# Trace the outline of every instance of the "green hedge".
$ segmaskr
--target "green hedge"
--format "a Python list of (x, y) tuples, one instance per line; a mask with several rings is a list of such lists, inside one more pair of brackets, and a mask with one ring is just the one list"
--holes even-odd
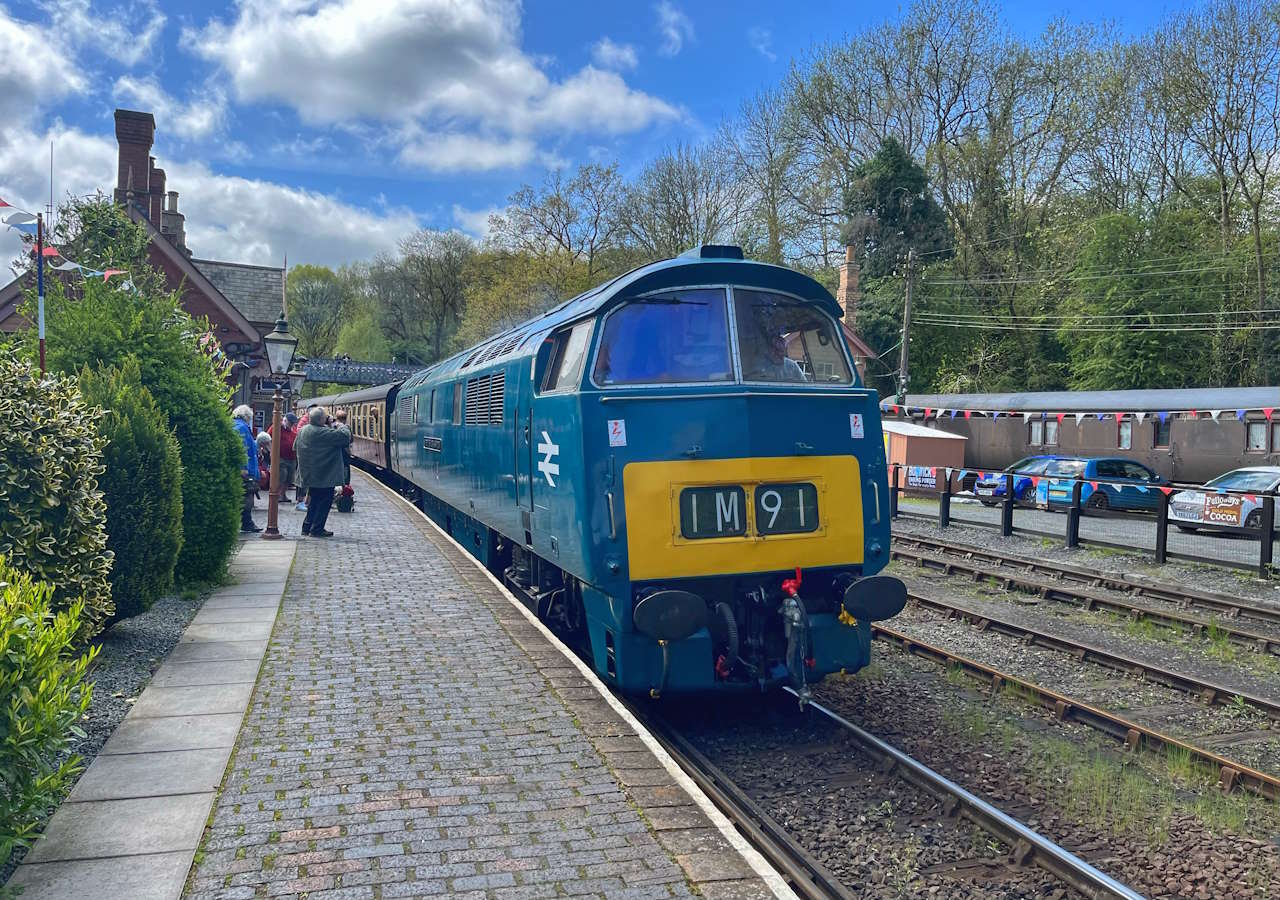
[(73, 648), (82, 626), (83, 601), (77, 600), (56, 614), (52, 611), (52, 587), (9, 568), (0, 557), (0, 865), (7, 861), (15, 847), (29, 846), (48, 811), (61, 801), (72, 779), (82, 768), (80, 757), (66, 755), (73, 738), (85, 737), (76, 724), (89, 705), (93, 686), (83, 680), (87, 667), (98, 651), (96, 647), (76, 657)]
[(43, 378), (26, 363), (0, 358), (0, 555), (8, 558), (12, 567), (52, 586), (54, 607), (64, 610), (80, 599), (85, 603), (79, 634), (84, 641), (98, 633), (114, 611), (108, 581), (112, 558), (107, 543), (105, 503), (96, 481), (103, 471), (101, 444), (94, 420), (73, 379), (51, 376)]
[(121, 369), (83, 370), (79, 383), (86, 402), (101, 408), (97, 428), (106, 442), (104, 457), (106, 469), (98, 484), (106, 499), (108, 546), (114, 555), (111, 583), (117, 618), (126, 618), (145, 611), (172, 586), (183, 533), (182, 474), (178, 443), (165, 416), (141, 381), (137, 360), (127, 360)]

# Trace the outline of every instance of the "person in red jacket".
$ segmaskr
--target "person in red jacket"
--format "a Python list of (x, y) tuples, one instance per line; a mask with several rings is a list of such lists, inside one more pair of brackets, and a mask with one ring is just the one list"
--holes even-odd
[[(282, 503), (288, 501), (288, 491), (294, 483), (297, 465), (294, 444), (297, 434), (297, 427), (298, 417), (291, 412), (286, 414), (281, 424), (281, 434), (278, 442), (272, 434), (273, 452), (278, 452), (280, 461), (279, 472), (281, 496)], [(296, 501), (301, 502), (302, 498), (298, 496)]]

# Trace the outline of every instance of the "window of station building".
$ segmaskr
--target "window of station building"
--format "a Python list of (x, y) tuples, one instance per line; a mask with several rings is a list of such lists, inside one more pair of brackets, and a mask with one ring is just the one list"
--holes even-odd
[(1267, 452), (1267, 423), (1260, 421), (1251, 421), (1246, 423), (1246, 452)]
[(1133, 423), (1130, 421), (1123, 420), (1118, 423), (1117, 428), (1118, 431), (1117, 444), (1118, 449), (1128, 450), (1132, 448), (1132, 433)]
[(1060, 423), (1054, 419), (1044, 420), (1044, 444), (1048, 446), (1057, 446), (1059, 442)]
[(1044, 421), (1040, 420), (1031, 420), (1029, 423), (1029, 430), (1028, 445), (1039, 446), (1044, 445)]
[(593, 321), (587, 320), (557, 332), (549, 338), (553, 343), (550, 359), (541, 389), (544, 392), (554, 392), (574, 389), (579, 384), (581, 373), (592, 331)]
[(453, 396), (452, 421), (453, 425), (462, 425), (462, 405), (463, 395), (461, 383), (454, 383), (451, 388)]
[(1157, 417), (1154, 423), (1153, 432), (1153, 447), (1158, 448), (1167, 448), (1170, 446), (1171, 434), (1171, 423), (1172, 419), (1167, 417), (1162, 421)]
[(843, 336), (832, 319), (811, 304), (788, 296), (755, 290), (735, 289), (734, 298), (738, 344), (744, 382), (765, 382), (850, 384), (852, 380), (844, 347)]
[(593, 374), (596, 383), (607, 386), (621, 385), (722, 382), (732, 381), (734, 377), (729, 345), (726, 293), (723, 289), (700, 288), (674, 291), (633, 300), (617, 308), (606, 317)]

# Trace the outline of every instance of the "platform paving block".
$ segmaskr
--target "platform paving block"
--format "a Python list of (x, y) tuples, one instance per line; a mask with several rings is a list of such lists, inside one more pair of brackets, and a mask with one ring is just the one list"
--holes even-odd
[(250, 622), (262, 622), (273, 623), (276, 617), (276, 606), (237, 606), (236, 607), (202, 608), (193, 619), (191, 624), (198, 625)]
[(188, 871), (191, 855), (188, 851), (111, 857), (107, 858), (22, 865), (8, 883), (9, 887), (21, 887), (23, 900), (84, 900), (90, 898), (141, 900), (166, 900), (180, 896)]
[(261, 660), (267, 646), (267, 640), (254, 641), (217, 641), (180, 643), (174, 647), (168, 658), (167, 662), (190, 662), (246, 659)]
[(198, 845), (213, 798), (212, 791), (204, 793), (136, 799), (65, 803), (55, 812), (42, 836), (25, 859), (26, 863), (185, 851), (190, 855)]
[(184, 662), (165, 662), (153, 677), (150, 685), (158, 687), (171, 687), (230, 684), (256, 681), (260, 661), (256, 659), (240, 659)]
[(216, 624), (189, 624), (179, 643), (187, 643), (207, 641), (226, 641), (265, 640), (269, 638), (272, 630), (272, 622), (236, 622)]
[(156, 797), (215, 790), (220, 782), (230, 753), (230, 746), (212, 749), (151, 752), (120, 755), (98, 756), (80, 778), (67, 800), (70, 804), (101, 800), (116, 800), (143, 797)]
[(275, 610), (279, 607), (279, 597), (268, 594), (240, 594), (229, 591), (217, 593), (209, 596), (201, 607), (201, 611), (217, 609), (256, 608), (264, 608)]
[(233, 747), (243, 717), (240, 713), (206, 715), (150, 717), (129, 715), (119, 724), (98, 756), (169, 751), (226, 748)]
[(149, 687), (134, 705), (132, 716), (181, 716), (228, 713), (243, 713), (253, 689), (251, 682), (220, 685), (173, 687)]
[(273, 595), (279, 597), (283, 592), (285, 582), (282, 575), (265, 582), (261, 577), (246, 575), (229, 577), (228, 582), (222, 589), (228, 593), (242, 594)]

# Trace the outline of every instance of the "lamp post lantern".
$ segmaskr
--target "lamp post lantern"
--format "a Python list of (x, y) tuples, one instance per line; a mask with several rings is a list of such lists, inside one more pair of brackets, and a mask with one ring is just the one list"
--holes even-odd
[[(284, 380), (289, 374), (299, 340), (288, 332), (288, 324), (283, 309), (272, 332), (264, 336), (263, 341), (274, 382), (272, 427), (271, 432), (273, 443), (280, 442), (283, 395), (281, 391)], [(271, 450), (269, 498), (267, 526), (262, 536), (269, 540), (281, 539), (278, 528), (279, 484), (279, 471), (280, 449), (278, 443)]]

